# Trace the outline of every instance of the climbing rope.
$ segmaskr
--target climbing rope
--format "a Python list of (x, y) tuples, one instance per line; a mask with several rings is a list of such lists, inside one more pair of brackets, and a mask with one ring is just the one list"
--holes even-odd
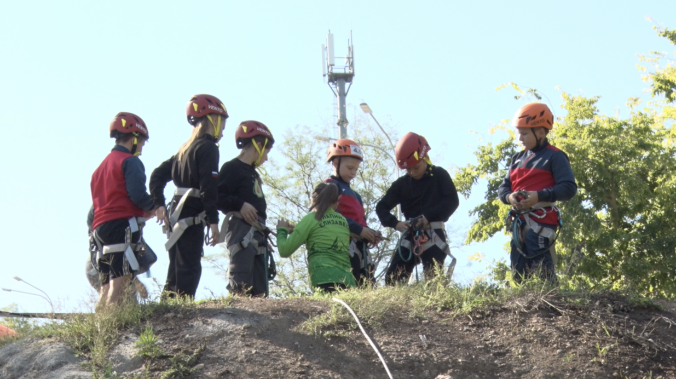
[(393, 379), (392, 375), (382, 355), (376, 346), (363, 327), (354, 311), (343, 301), (337, 298), (333, 297), (332, 300), (337, 302), (343, 305), (351, 314), (357, 323), (360, 329), (367, 340), (378, 356), (384, 367), (390, 379)]

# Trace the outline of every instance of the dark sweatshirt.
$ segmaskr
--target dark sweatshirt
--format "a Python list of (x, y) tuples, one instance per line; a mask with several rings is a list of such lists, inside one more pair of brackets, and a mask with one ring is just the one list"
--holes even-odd
[(264, 194), (262, 188), (262, 182), (258, 173), (253, 165), (242, 162), (238, 157), (223, 164), (219, 172), (218, 187), (218, 209), (224, 213), (235, 211), (239, 212), (243, 204), (247, 202), (256, 208), (259, 218), (267, 219), (266, 211), (267, 206)]
[(424, 214), (429, 222), (441, 221), (446, 222), (455, 211), (459, 204), (458, 194), (451, 178), (446, 170), (437, 166), (431, 166), (421, 179), (417, 180), (408, 175), (404, 175), (396, 180), (387, 191), (385, 195), (378, 203), (376, 207), (376, 213), (383, 226), (395, 228), (398, 221), (396, 217), (390, 212), (397, 204), (401, 204), (401, 210), (407, 220)]
[[(510, 194), (519, 190), (538, 191), (538, 202), (552, 202), (569, 200), (577, 193), (577, 187), (568, 156), (562, 151), (551, 145), (545, 140), (541, 146), (532, 150), (523, 150), (512, 157), (510, 168), (498, 190), (499, 199), (505, 204), (509, 204), (508, 198)], [(558, 224), (557, 212), (551, 212), (540, 222), (547, 224)]]
[[(162, 163), (152, 173), (150, 179), (150, 191), (156, 206), (164, 205), (166, 201), (164, 195), (164, 190), (166, 183), (172, 180), (176, 187), (200, 189), (200, 198), (189, 197), (185, 204), (180, 218), (193, 217), (205, 210), (207, 224), (217, 224), (219, 220), (217, 205), (217, 190), (219, 151), (214, 137), (207, 134), (196, 139), (183, 155), (183, 159), (179, 161), (177, 154)], [(179, 195), (175, 200), (181, 199)]]

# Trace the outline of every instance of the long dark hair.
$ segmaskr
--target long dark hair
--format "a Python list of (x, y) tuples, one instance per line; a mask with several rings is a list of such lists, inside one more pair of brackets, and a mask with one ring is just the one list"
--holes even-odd
[(318, 221), (322, 219), (329, 207), (333, 204), (338, 202), (340, 193), (338, 188), (335, 184), (322, 182), (315, 187), (312, 196), (312, 203), (310, 207), (311, 212), (314, 208), (316, 211), (315, 217)]

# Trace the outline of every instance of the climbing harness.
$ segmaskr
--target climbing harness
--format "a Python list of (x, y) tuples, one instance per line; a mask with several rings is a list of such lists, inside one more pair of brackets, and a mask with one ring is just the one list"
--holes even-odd
[[(513, 207), (509, 212), (506, 219), (507, 226), (512, 232), (512, 243), (520, 254), (525, 258), (532, 259), (537, 257), (549, 251), (554, 247), (560, 231), (563, 225), (560, 210), (553, 202), (538, 202), (528, 209), (524, 210), (519, 210)], [(526, 234), (529, 230), (533, 230), (538, 236), (549, 239), (549, 246), (538, 250), (527, 256), (524, 251), (524, 243)], [(556, 212), (558, 216), (559, 224), (558, 230), (542, 226), (536, 219), (542, 219), (552, 212)], [(516, 192), (516, 198), (520, 201), (526, 199), (527, 195), (524, 189)], [(552, 255), (553, 260), (555, 255)]]
[[(371, 267), (374, 267), (374, 263), (371, 255), (369, 249), (368, 245), (362, 237), (354, 233), (350, 233), (350, 239), (349, 252), (350, 258), (354, 257), (356, 254), (359, 258), (360, 262), (360, 271), (363, 273), (367, 280), (373, 280), (372, 271)], [(361, 245), (361, 248), (358, 246)]]
[[(236, 218), (240, 219), (246, 223), (240, 212), (233, 211), (226, 214), (220, 230), (220, 238), (219, 243), (230, 243), (227, 248), (231, 259), (236, 254), (243, 249), (246, 249), (250, 245), (257, 251), (255, 255), (263, 255), (266, 281), (266, 297), (269, 297), (269, 281), (273, 280), (276, 276), (276, 264), (272, 254), (273, 250), (272, 247), (276, 246), (273, 242), (271, 236), (277, 236), (272, 230), (259, 221), (254, 222), (253, 225), (247, 223), (250, 227), (248, 231), (239, 242), (231, 241), (233, 236), (228, 237), (229, 227), (230, 221)], [(255, 233), (260, 233), (263, 237), (263, 241), (259, 242), (255, 237)]]
[[(426, 249), (436, 246), (452, 259), (446, 274), (449, 281), (452, 277), (456, 262), (456, 258), (451, 253), (449, 245), (435, 232), (435, 228), (445, 230), (445, 223), (440, 221), (434, 222), (429, 222), (429, 228), (422, 228), (422, 216), (418, 216), (407, 221), (412, 227), (402, 232), (397, 244), (397, 252), (403, 262), (410, 262), (414, 256), (418, 259), (418, 263), (420, 263), (420, 257)], [(409, 250), (409, 254), (406, 258), (402, 252), (402, 247)], [(405, 237), (413, 235), (412, 242)]]
[[(154, 257), (153, 264), (157, 259), (156, 255), (146, 246), (142, 236), (142, 230), (145, 223), (145, 218), (141, 217), (133, 217), (128, 220), (129, 224), (125, 231), (125, 242), (116, 244), (105, 245), (95, 229), (90, 236), (90, 250), (92, 264), (98, 269), (100, 259), (103, 255), (115, 253), (123, 253), (123, 275), (140, 273), (141, 266), (138, 259), (146, 252), (150, 251)], [(132, 243), (132, 233), (141, 232), (139, 243)], [(151, 255), (146, 259), (152, 260)], [(149, 269), (149, 265), (146, 270)]]
[[(205, 213), (204, 211), (193, 217), (179, 218), (186, 202), (189, 197), (201, 198), (199, 190), (194, 188), (189, 188), (177, 187), (174, 196), (181, 196), (178, 202), (172, 201), (167, 208), (169, 209), (168, 214), (169, 224), (163, 226), (163, 231), (167, 236), (168, 240), (165, 244), (166, 250), (169, 250), (179, 239), (188, 227), (200, 224), (205, 224)], [(209, 230), (205, 235), (205, 242), (209, 237)]]

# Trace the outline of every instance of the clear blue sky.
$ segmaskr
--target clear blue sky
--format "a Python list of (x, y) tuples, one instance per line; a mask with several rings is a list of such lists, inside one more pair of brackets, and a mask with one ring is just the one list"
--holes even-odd
[[(637, 55), (654, 50), (673, 52), (674, 46), (657, 37), (647, 16), (668, 27), (676, 27), (676, 3), (668, 1), (466, 2), (437, 1), (243, 2), (116, 1), (112, 2), (58, 1), (0, 2), (0, 52), (0, 114), (4, 136), (1, 157), (3, 216), (0, 220), (0, 286), (31, 291), (10, 278), (16, 275), (45, 290), (69, 311), (90, 291), (83, 273), (86, 246), (85, 215), (91, 202), (89, 183), (91, 174), (113, 145), (107, 130), (110, 119), (119, 111), (135, 112), (147, 122), (151, 136), (142, 157), (148, 175), (159, 163), (172, 155), (191, 133), (185, 118), (185, 106), (192, 93), (211, 93), (223, 100), (231, 115), (221, 146), (221, 163), (235, 155), (234, 128), (240, 120), (255, 119), (264, 122), (278, 135), (295, 126), (333, 123), (334, 97), (322, 78), (320, 47), (329, 28), (335, 35), (336, 55), (344, 55), (350, 30), (354, 35), (356, 78), (348, 97), (348, 118), (361, 117), (358, 103), (368, 102), (381, 122), (394, 126), (400, 134), (416, 130), (431, 140), (436, 163), (450, 169), (475, 161), (471, 153), (487, 136), (488, 125), (511, 117), (520, 104), (513, 99), (511, 90), (494, 91), (499, 84), (512, 81), (545, 93), (561, 115), (558, 86), (570, 93), (602, 96), (600, 106), (603, 113), (626, 112), (624, 104), (628, 96), (649, 97), (636, 69)], [(490, 260), (506, 256), (502, 248), (508, 237), (499, 235), (490, 242), (456, 251), (461, 260), (455, 272), (469, 278), (482, 270), (479, 264), (468, 268), (465, 256), (480, 250)], [(155, 224), (146, 229), (146, 238), (161, 257), (153, 272), (159, 283), (165, 280), (167, 258), (162, 249), (164, 238)], [(29, 312), (48, 309), (41, 300), (0, 291), (0, 306), (16, 303)], [(225, 293), (225, 282), (206, 270), (197, 296)], [(482, 188), (453, 215), (452, 225), (465, 230), (469, 225), (467, 211), (481, 199)]]

